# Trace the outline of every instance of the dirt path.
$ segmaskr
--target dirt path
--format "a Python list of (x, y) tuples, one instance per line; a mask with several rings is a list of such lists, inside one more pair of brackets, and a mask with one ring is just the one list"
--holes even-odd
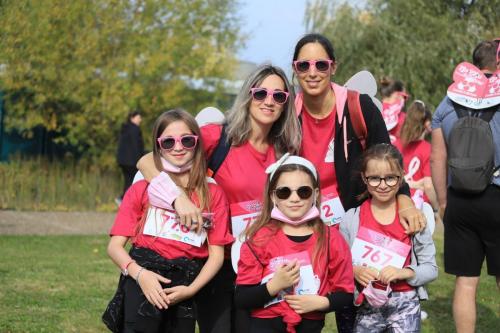
[(25, 212), (0, 210), (0, 235), (92, 235), (107, 234), (114, 220), (115, 213), (79, 212)]

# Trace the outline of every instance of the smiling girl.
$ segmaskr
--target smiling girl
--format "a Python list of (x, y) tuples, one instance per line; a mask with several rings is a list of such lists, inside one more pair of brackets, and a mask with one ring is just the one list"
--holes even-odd
[[(155, 122), (153, 132), (153, 153), (155, 164), (170, 176), (175, 183), (180, 186), (205, 214), (205, 223), (199, 232), (182, 227), (174, 212), (160, 208), (163, 199), (157, 194), (162, 192), (157, 183), (149, 185), (145, 180), (134, 183), (126, 193), (110, 233), (111, 237), (108, 247), (108, 253), (112, 260), (122, 271), (119, 288), (124, 300), (124, 316), (122, 324), (123, 332), (195, 332), (195, 315), (192, 299), (203, 286), (213, 278), (223, 263), (224, 246), (234, 241), (228, 230), (227, 200), (222, 190), (217, 185), (207, 182), (205, 175), (205, 160), (201, 144), (200, 131), (193, 117), (183, 110), (171, 110), (162, 114)], [(128, 253), (124, 247), (130, 239), (132, 247)]]
[(355, 302), (361, 304), (355, 320), (354, 332), (383, 332), (387, 331), (420, 332), (420, 306), (419, 299), (428, 299), (427, 294), (423, 286), (437, 277), (437, 268), (435, 260), (435, 249), (431, 234), (428, 228), (412, 236), (407, 235), (399, 222), (397, 193), (402, 183), (404, 174), (402, 156), (396, 148), (389, 144), (380, 144), (372, 147), (363, 154), (361, 170), (362, 179), (366, 187), (364, 195), (366, 199), (361, 206), (348, 211), (340, 225), (340, 230), (350, 246), (353, 259), (354, 277), (361, 293)]
[(317, 171), (311, 162), (303, 158), (287, 154), (267, 169), (268, 179), (266, 185), (263, 210), (259, 218), (245, 233), (247, 239), (241, 249), (241, 256), (239, 261), (235, 301), (239, 307), (252, 310), (249, 332), (320, 332), (324, 325), (325, 312), (343, 309), (352, 303), (353, 286), (351, 258), (348, 247), (336, 228), (327, 226), (321, 221), (318, 208), (319, 202), (319, 188)]

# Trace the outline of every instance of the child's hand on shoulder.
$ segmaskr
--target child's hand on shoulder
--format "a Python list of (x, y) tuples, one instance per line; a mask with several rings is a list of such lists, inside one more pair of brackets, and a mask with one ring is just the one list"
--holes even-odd
[(383, 283), (385, 284), (389, 284), (391, 282), (398, 280), (406, 280), (411, 278), (414, 277), (414, 271), (408, 268), (399, 269), (392, 266), (386, 266), (388, 267), (384, 267), (380, 272), (380, 275), (378, 279)]
[(300, 278), (300, 265), (296, 259), (292, 262), (286, 263), (279, 266), (276, 270), (273, 277), (268, 281), (267, 286), (270, 295), (274, 296), (280, 291), (287, 288), (291, 287), (299, 282)]
[(370, 281), (378, 279), (379, 273), (376, 269), (368, 267), (362, 266), (354, 266), (353, 268), (355, 280), (359, 283), (364, 287), (366, 287)]

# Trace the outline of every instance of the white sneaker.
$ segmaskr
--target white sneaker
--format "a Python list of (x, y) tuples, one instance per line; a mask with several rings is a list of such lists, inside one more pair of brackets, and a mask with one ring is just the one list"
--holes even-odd
[(427, 319), (428, 318), (428, 314), (427, 312), (422, 310), (421, 313), (421, 320), (423, 321)]

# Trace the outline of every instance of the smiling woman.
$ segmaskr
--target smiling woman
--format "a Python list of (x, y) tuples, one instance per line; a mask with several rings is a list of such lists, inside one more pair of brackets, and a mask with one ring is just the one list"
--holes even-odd
[[(254, 220), (259, 214), (262, 203), (262, 195), (266, 180), (265, 169), (286, 153), (298, 153), (301, 139), (299, 124), (294, 107), (294, 90), (282, 69), (271, 65), (262, 65), (247, 77), (235, 100), (234, 104), (227, 114), (225, 124), (209, 124), (201, 127), (201, 136), (203, 148), (210, 163), (219, 157), (219, 167), (215, 170), (211, 169), (213, 178), (224, 191), (228, 199), (232, 225), (233, 236), (237, 238), (247, 225), (244, 219)], [(201, 291), (197, 300), (198, 312), (198, 321), (201, 333), (210, 332), (247, 332), (249, 316), (247, 311), (239, 311), (231, 318), (233, 304), (235, 275), (228, 255), (223, 266), (213, 280)], [(147, 155), (139, 162), (139, 169), (151, 183), (164, 183), (164, 196), (167, 202), (173, 203), (182, 223), (190, 226), (192, 221), (200, 221), (200, 210), (182, 193), (178, 196), (168, 195), (172, 186), (163, 166), (153, 163), (151, 157)], [(226, 154), (220, 159), (220, 149), (225, 150)], [(231, 321), (236, 326), (231, 328)]]

